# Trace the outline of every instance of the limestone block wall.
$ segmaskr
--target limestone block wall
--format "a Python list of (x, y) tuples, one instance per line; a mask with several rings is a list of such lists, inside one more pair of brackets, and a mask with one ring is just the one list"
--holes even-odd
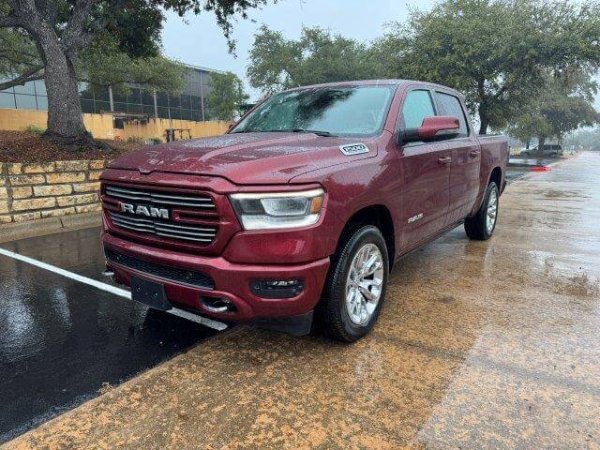
[(12, 163), (0, 163), (0, 224), (29, 221), (44, 218), (99, 211), (100, 207), (99, 188), (100, 188), (99, 177), (106, 164), (105, 160), (74, 160), (72, 161), (57, 161), (40, 164)]

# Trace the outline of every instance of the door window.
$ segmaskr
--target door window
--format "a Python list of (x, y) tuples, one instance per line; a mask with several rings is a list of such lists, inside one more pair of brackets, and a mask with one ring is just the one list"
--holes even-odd
[(459, 137), (464, 137), (468, 136), (468, 128), (466, 118), (461, 104), (458, 98), (454, 96), (439, 92), (435, 92), (437, 104), (439, 110), (438, 114), (444, 116), (452, 116), (458, 118), (460, 126), (459, 131)]
[(402, 112), (405, 129), (413, 129), (421, 126), (424, 118), (427, 117), (434, 116), (435, 112), (430, 92), (426, 90), (413, 90), (408, 93), (403, 106)]

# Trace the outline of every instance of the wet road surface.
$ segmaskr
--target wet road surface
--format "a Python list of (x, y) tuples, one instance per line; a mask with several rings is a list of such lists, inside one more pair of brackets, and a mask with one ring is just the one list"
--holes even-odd
[(353, 345), (341, 345), (319, 337), (298, 338), (241, 327), (211, 339), (7, 444), (8, 449), (66, 448), (191, 449), (271, 449), (530, 448), (600, 449), (600, 227), (600, 154), (584, 154), (553, 168), (552, 172), (531, 174), (510, 185), (502, 199), (496, 235), (488, 242), (469, 242), (460, 227), (405, 259), (394, 269), (385, 307), (373, 334)]
[[(96, 395), (99, 389), (104, 389), (159, 363), (213, 334), (210, 330), (191, 322), (168, 315), (151, 312), (145, 307), (55, 274), (0, 255), (0, 442), (15, 436), (59, 413), (78, 405)], [(104, 267), (99, 241), (99, 229), (95, 228), (1, 244), (2, 248), (16, 252), (103, 282), (107, 281), (101, 274)]]

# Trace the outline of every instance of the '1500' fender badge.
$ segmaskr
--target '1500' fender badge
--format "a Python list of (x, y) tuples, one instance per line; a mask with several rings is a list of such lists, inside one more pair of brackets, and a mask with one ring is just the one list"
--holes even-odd
[(357, 143), (353, 144), (343, 145), (339, 147), (341, 152), (345, 155), (347, 156), (351, 156), (370, 152), (368, 148), (365, 144), (361, 143)]

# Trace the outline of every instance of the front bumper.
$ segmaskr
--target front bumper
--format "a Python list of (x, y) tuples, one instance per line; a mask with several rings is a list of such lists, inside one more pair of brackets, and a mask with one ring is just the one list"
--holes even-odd
[[(206, 275), (212, 282), (210, 287), (193, 285), (171, 280), (161, 276), (119, 264), (109, 260), (106, 265), (114, 272), (117, 281), (128, 286), (133, 275), (161, 283), (164, 287), (168, 299), (174, 306), (194, 310), (204, 315), (227, 321), (253, 321), (261, 319), (294, 317), (305, 314), (313, 310), (320, 299), (330, 262), (328, 258), (302, 264), (258, 265), (232, 263), (220, 256), (215, 257), (201, 256), (177, 252), (172, 250), (155, 248), (124, 240), (104, 232), (102, 239), (105, 249), (148, 263), (169, 268), (179, 269)], [(285, 280), (288, 279), (301, 279), (305, 287), (296, 297), (282, 299), (270, 299), (258, 297), (251, 290), (251, 283), (255, 280)], [(202, 297), (226, 299), (235, 306), (234, 311), (215, 312), (206, 307), (202, 300)]]

